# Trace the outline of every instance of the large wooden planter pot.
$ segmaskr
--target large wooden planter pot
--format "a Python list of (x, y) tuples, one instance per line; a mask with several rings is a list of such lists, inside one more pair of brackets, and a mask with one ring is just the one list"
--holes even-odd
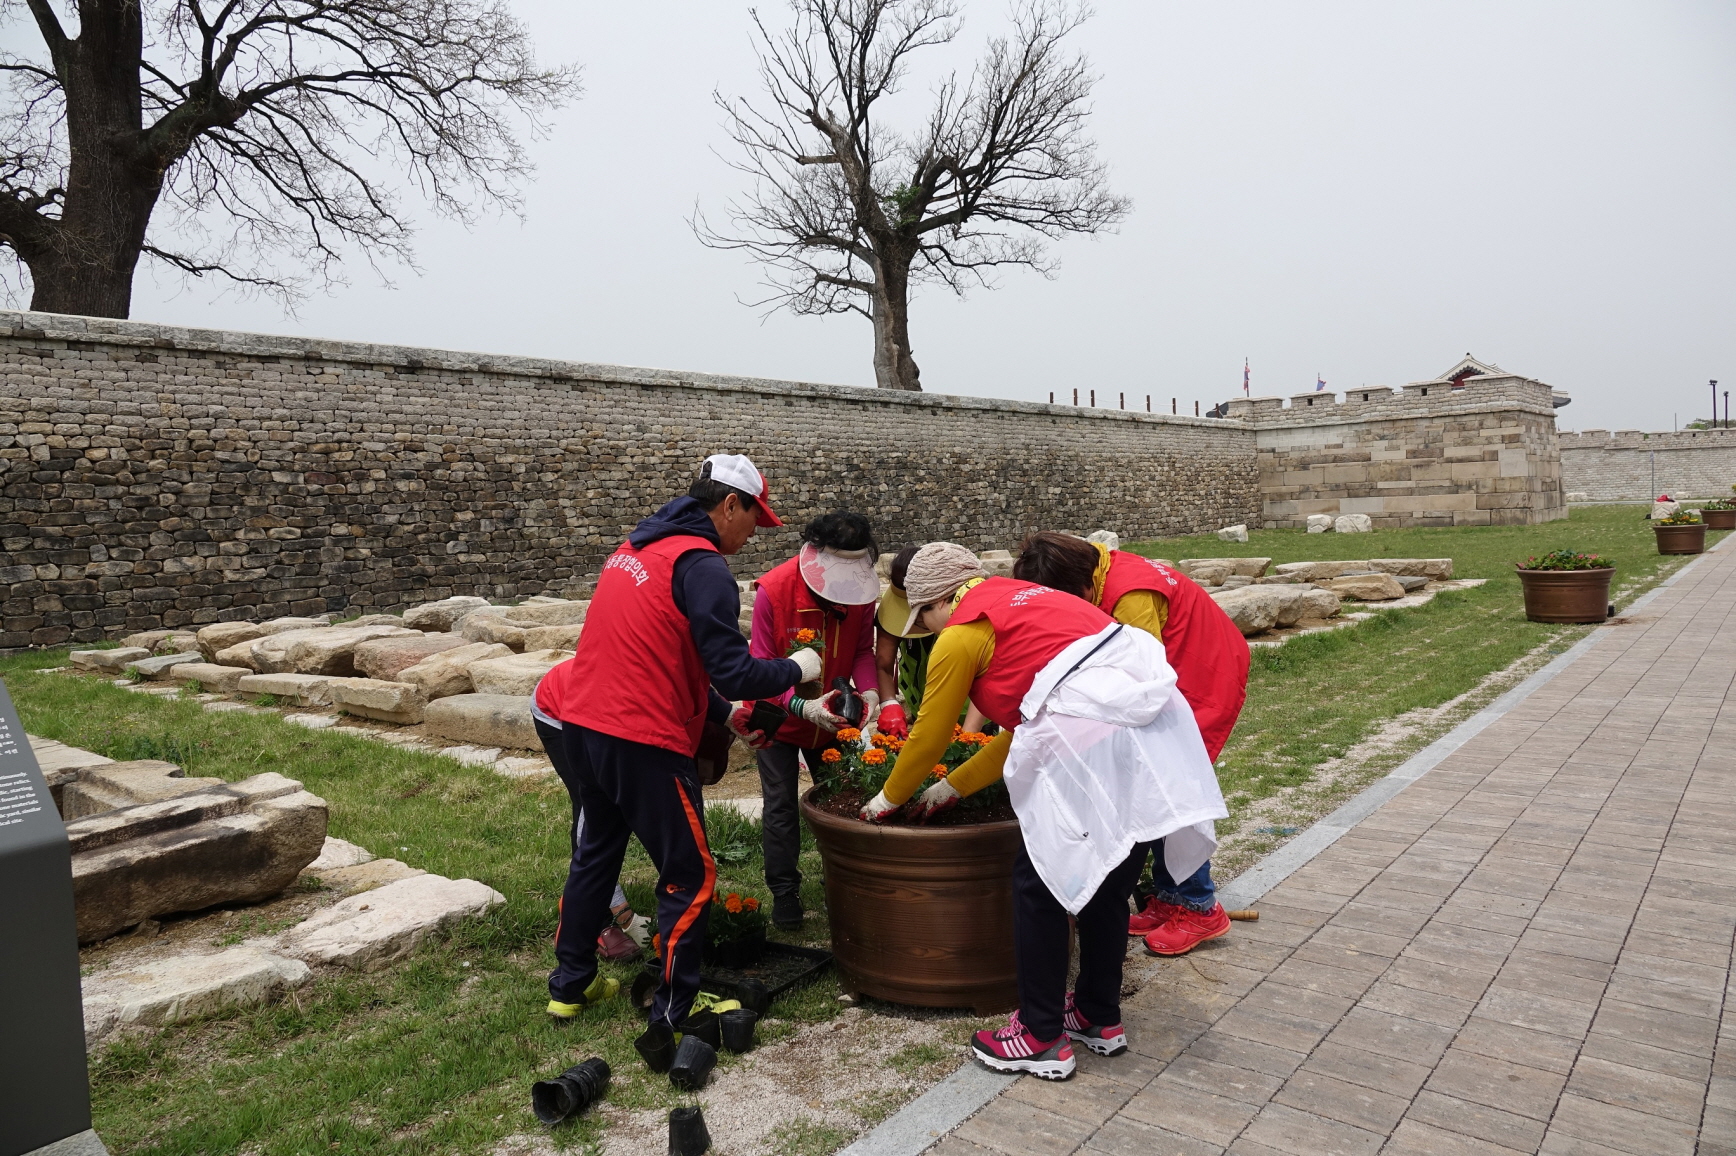
[(1654, 526), (1659, 553), (1663, 555), (1690, 554), (1704, 553), (1706, 525), (1703, 521), (1698, 524)]
[(1701, 509), (1701, 516), (1706, 529), (1719, 530), (1736, 530), (1736, 509), (1720, 510)]
[(1023, 841), (1016, 820), (952, 827), (882, 826), (834, 816), (811, 805), (812, 790), (802, 799), (801, 812), (813, 831), (823, 860), (833, 955), (845, 990), (900, 1004), (930, 1007), (970, 1007), (981, 1016), (1003, 1012), (1017, 1006), (1010, 873)]
[(1517, 570), (1522, 587), (1527, 618), (1532, 621), (1551, 623), (1584, 623), (1605, 621), (1608, 615), (1609, 597), (1614, 571), (1613, 567), (1572, 571)]

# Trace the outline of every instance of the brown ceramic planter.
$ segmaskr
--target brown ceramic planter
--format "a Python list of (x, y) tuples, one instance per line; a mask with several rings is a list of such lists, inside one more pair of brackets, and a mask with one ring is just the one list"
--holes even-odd
[(849, 991), (900, 1004), (929, 1007), (971, 1007), (979, 1016), (1001, 1013), (1017, 1005), (1012, 918), (1011, 871), (1023, 841), (1016, 820), (953, 827), (881, 826), (835, 816), (815, 808), (805, 795), (800, 809), (815, 835), (824, 866), (832, 949), (843, 985)]
[(1532, 621), (1551, 623), (1575, 623), (1604, 622), (1608, 615), (1609, 597), (1614, 567), (1573, 571), (1517, 570), (1522, 587), (1527, 618)]
[(1736, 509), (1720, 510), (1703, 509), (1700, 511), (1703, 522), (1707, 529), (1716, 530), (1736, 530)]
[(1699, 554), (1704, 552), (1706, 523), (1695, 524), (1654, 526), (1659, 555)]

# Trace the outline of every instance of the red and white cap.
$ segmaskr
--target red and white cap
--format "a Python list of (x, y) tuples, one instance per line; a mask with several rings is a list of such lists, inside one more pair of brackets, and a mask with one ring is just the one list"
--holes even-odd
[(705, 463), (710, 478), (748, 494), (754, 498), (759, 508), (755, 524), (762, 527), (776, 527), (784, 525), (783, 521), (776, 515), (769, 503), (769, 488), (763, 474), (746, 455), (716, 454), (707, 458)]

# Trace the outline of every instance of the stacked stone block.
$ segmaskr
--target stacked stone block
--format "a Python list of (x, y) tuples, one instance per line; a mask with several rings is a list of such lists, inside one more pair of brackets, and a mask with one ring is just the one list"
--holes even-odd
[(143, 630), (333, 611), (382, 611), (455, 595), (507, 598), (579, 588), (639, 518), (685, 488), (706, 453), (747, 452), (764, 468), (789, 530), (762, 533), (734, 563), (748, 577), (789, 556), (805, 519), (841, 507), (869, 513), (886, 548), (943, 537), (977, 548), (1004, 547), (1032, 529), (1113, 527), (1129, 538), (1195, 532), (1251, 519), (1259, 509), (1253, 438), (1242, 423), (1051, 406), (208, 331), (45, 314), (0, 313), (0, 648), (89, 641)]
[(1716, 429), (1673, 432), (1605, 431), (1564, 432), (1559, 435), (1564, 491), (1584, 494), (1589, 501), (1648, 501), (1664, 493), (1683, 498), (1731, 498), (1731, 486), (1736, 483), (1736, 429)]
[(1267, 527), (1305, 527), (1308, 515), (1367, 514), (1377, 527), (1527, 524), (1566, 517), (1551, 390), (1544, 384), (1513, 375), (1470, 377), (1457, 388), (1445, 381), (1413, 383), (1400, 392), (1382, 386), (1349, 391), (1341, 402), (1333, 393), (1302, 394), (1289, 400), (1266, 398), (1232, 402), (1228, 415), (1255, 425), (1263, 524)]

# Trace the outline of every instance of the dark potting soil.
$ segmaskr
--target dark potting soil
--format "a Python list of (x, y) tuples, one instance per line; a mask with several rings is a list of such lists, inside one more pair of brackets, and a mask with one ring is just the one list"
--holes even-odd
[[(941, 827), (968, 826), (997, 821), (1014, 820), (1016, 816), (1009, 801), (1003, 798), (987, 806), (965, 803), (947, 810), (925, 823), (914, 824), (900, 817), (889, 820), (889, 824)], [(857, 819), (861, 809), (868, 799), (859, 788), (845, 787), (814, 804), (818, 809), (839, 817)]]

